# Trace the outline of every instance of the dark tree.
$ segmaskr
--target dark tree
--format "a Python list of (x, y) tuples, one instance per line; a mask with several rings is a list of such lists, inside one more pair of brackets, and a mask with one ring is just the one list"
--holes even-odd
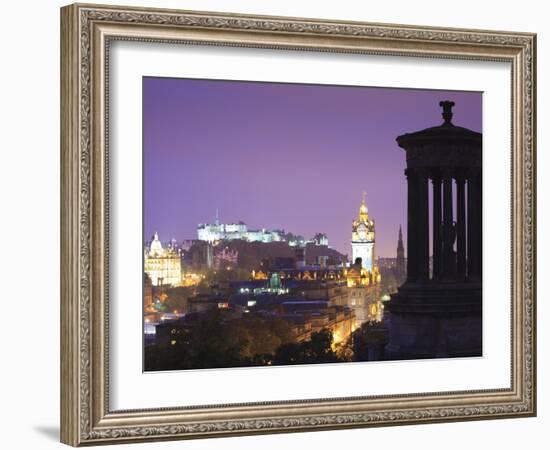
[(332, 331), (325, 329), (315, 333), (312, 333), (310, 341), (298, 343), (291, 343), (283, 345), (278, 349), (274, 357), (273, 364), (278, 365), (301, 364), (308, 364), (323, 363), (338, 362), (339, 360), (336, 354), (332, 348), (333, 340)]

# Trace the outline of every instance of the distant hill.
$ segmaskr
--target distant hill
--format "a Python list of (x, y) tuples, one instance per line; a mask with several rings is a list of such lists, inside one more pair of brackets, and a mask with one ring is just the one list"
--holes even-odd
[[(284, 260), (286, 264), (294, 264), (296, 259), (296, 247), (289, 246), (287, 242), (273, 242), (269, 243), (255, 242), (250, 242), (242, 240), (221, 241), (213, 250), (215, 253), (224, 248), (238, 251), (238, 267), (249, 270), (252, 270)], [(305, 257), (307, 265), (317, 264), (320, 257), (326, 257), (328, 265), (337, 264), (346, 259), (346, 255), (343, 255), (336, 250), (323, 245), (317, 245), (309, 243), (305, 249)], [(191, 248), (188, 253), (189, 257), (187, 259), (195, 264), (206, 264), (206, 244), (203, 242), (197, 242)]]

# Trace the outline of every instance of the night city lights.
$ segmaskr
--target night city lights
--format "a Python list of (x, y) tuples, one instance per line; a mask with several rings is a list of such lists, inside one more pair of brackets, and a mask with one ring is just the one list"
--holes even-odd
[(143, 293), (144, 328), (144, 369), (149, 371), (395, 360), (481, 355), (481, 93), (252, 82), (151, 78), (143, 78), (144, 170)]

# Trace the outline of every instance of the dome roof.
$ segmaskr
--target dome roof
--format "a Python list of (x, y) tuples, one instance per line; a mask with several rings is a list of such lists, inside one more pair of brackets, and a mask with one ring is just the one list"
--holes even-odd
[(153, 255), (161, 255), (164, 251), (157, 232), (155, 232), (153, 241), (151, 242), (150, 249), (150, 253)]
[(421, 144), (425, 142), (430, 142), (439, 141), (452, 143), (461, 142), (459, 141), (466, 142), (481, 143), (482, 134), (463, 127), (453, 125), (452, 123), (444, 123), (442, 125), (428, 128), (420, 131), (405, 134), (400, 136), (396, 139), (399, 146), (404, 148), (405, 147), (416, 144)]
[(362, 202), (361, 203), (359, 211), (359, 215), (358, 217), (359, 221), (367, 221), (368, 219), (368, 209), (366, 203), (366, 192), (363, 192)]
[(458, 143), (471, 143), (481, 145), (482, 134), (466, 128), (453, 125), (452, 120), (453, 115), (452, 108), (455, 102), (449, 101), (443, 101), (439, 103), (443, 110), (442, 116), (444, 120), (443, 124), (418, 131), (401, 135), (396, 139), (399, 146), (403, 148), (413, 147), (417, 145), (421, 145), (425, 143), (432, 143), (437, 142), (441, 144), (449, 143), (455, 145)]

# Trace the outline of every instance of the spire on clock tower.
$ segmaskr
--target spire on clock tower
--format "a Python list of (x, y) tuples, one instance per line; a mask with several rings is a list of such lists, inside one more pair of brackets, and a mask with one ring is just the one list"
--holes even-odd
[(363, 192), (362, 202), (360, 207), (358, 220), (360, 222), (364, 221), (368, 221), (368, 209), (366, 205), (366, 192)]

